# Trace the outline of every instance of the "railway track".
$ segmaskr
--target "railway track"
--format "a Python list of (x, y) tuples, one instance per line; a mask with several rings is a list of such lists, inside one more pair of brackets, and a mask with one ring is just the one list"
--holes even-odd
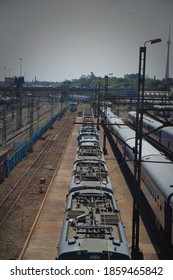
[[(18, 130), (11, 132), (11, 127), (10, 129), (8, 132), (8, 126), (10, 127), (12, 126), (11, 125), (7, 125), (7, 129), (6, 136), (7, 138), (6, 143), (6, 147), (10, 147), (13, 143), (15, 140), (22, 139), (26, 139), (26, 137), (29, 137), (30, 125), (31, 124), (25, 124), (27, 125), (19, 130)], [(45, 114), (41, 116), (38, 123), (35, 120), (33, 124), (33, 129), (37, 129), (37, 126), (41, 127), (43, 125), (50, 119), (52, 113), (50, 112), (45, 112)], [(0, 130), (1, 132), (0, 134), (2, 134), (3, 129), (1, 126)], [(0, 149), (2, 145), (2, 143), (1, 142), (0, 145)], [(55, 112), (54, 113), (55, 115)]]
[(68, 117), (62, 119), (57, 129), (55, 129), (48, 141), (45, 144), (37, 156), (36, 156), (27, 169), (21, 176), (11, 189), (3, 196), (3, 198), (1, 194), (0, 209), (0, 229), (3, 224), (7, 221), (10, 214), (14, 211), (15, 207), (22, 196), (25, 193), (31, 189), (33, 185), (38, 184), (41, 173), (40, 170), (44, 170), (44, 166), (51, 166), (52, 164), (51, 159), (55, 153), (56, 145), (59, 145), (60, 139), (68, 129), (72, 127), (73, 122), (73, 114), (69, 112)]

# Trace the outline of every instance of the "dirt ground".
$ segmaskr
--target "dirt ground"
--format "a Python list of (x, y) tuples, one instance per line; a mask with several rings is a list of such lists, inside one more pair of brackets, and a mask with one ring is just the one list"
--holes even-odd
[[(0, 259), (17, 259), (20, 253), (31, 228), (43, 199), (45, 194), (62, 154), (69, 136), (71, 132), (72, 126), (67, 126), (64, 130), (63, 135), (56, 145), (54, 154), (51, 157), (46, 163), (43, 169), (44, 170), (40, 170), (39, 178), (37, 178), (22, 196), (15, 207), (13, 213), (9, 215), (7, 222), (1, 225), (0, 230)], [(33, 153), (29, 153), (24, 160), (17, 165), (11, 173), (9, 177), (0, 185), (0, 195), (1, 199), (14, 185), (29, 166), (34, 159), (38, 154), (51, 136), (54, 130), (48, 130), (45, 135), (45, 140), (38, 140), (33, 148)], [(40, 178), (45, 178), (46, 182), (44, 186), (43, 192), (40, 192)], [(56, 128), (60, 125), (60, 121), (58, 119), (52, 127)]]

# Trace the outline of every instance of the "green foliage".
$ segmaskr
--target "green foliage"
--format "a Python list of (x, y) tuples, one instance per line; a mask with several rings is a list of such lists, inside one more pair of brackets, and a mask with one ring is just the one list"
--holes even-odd
[[(97, 76), (91, 71), (89, 75), (81, 75), (80, 78), (76, 79), (69, 80), (65, 80), (61, 82), (54, 82), (56, 83), (43, 81), (42, 82), (38, 81), (37, 80), (34, 84), (38, 86), (38, 85), (43, 86), (53, 86), (51, 85), (58, 86), (63, 86), (66, 88), (76, 87), (85, 88), (96, 88), (100, 83), (100, 88), (104, 89), (105, 87), (105, 77)], [(138, 84), (138, 73), (132, 73), (130, 74), (125, 74), (124, 77), (118, 77), (111, 75), (108, 74), (108, 87), (111, 88), (137, 88)], [(164, 80), (159, 80), (154, 77), (153, 79), (149, 78), (146, 74), (145, 86), (152, 89), (155, 88), (160, 88), (158, 89), (164, 88), (165, 85)]]
[(161, 81), (157, 79), (150, 79), (150, 84), (149, 82), (150, 88), (158, 88), (162, 86), (162, 81)]
[[(105, 84), (105, 77), (98, 77), (92, 72), (91, 71), (90, 75), (83, 75), (78, 79), (72, 80), (73, 87), (74, 86), (85, 87), (89, 87), (93, 88), (97, 86), (100, 82), (100, 87), (103, 88), (104, 88)], [(135, 87), (137, 86), (138, 74), (132, 74), (128, 75), (128, 74), (123, 77), (116, 77), (112, 76), (108, 77), (108, 87)]]
[[(66, 80), (62, 83), (68, 87), (72, 87), (89, 88), (96, 88), (100, 83), (100, 88), (104, 88), (105, 86), (105, 77), (96, 76), (93, 71), (89, 73), (91, 74), (87, 75), (81, 75), (79, 79)], [(124, 77), (120, 77), (110, 76), (108, 74), (108, 87), (114, 88), (118, 87), (125, 88), (137, 88), (138, 84), (138, 73), (133, 73), (131, 74), (125, 74)], [(161, 88), (163, 85), (163, 81), (161, 80), (152, 79), (150, 78), (146, 75), (146, 79), (145, 83), (147, 87), (152, 88)]]

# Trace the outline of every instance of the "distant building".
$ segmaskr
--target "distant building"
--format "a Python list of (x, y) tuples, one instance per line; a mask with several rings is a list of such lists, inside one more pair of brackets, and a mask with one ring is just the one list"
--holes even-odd
[(13, 77), (6, 77), (5, 80), (5, 85), (8, 86), (13, 86), (15, 83), (15, 78)]

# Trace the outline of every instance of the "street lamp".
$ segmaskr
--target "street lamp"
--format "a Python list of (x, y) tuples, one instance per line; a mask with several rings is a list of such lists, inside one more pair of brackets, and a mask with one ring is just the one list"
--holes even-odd
[(137, 107), (136, 112), (136, 131), (135, 135), (134, 160), (134, 183), (133, 206), (133, 210), (132, 233), (132, 254), (134, 258), (139, 258), (140, 253), (139, 246), (139, 219), (140, 201), (140, 197), (141, 175), (141, 167), (142, 145), (142, 132), (143, 120), (144, 98), (145, 79), (146, 57), (146, 45), (149, 41), (152, 45), (153, 44), (161, 42), (161, 41), (160, 37), (159, 39), (155, 39), (151, 40), (145, 42), (143, 47), (140, 47), (139, 56), (139, 62), (138, 85)]
[(156, 39), (145, 41), (144, 46), (145, 48), (146, 44), (146, 43), (150, 42), (152, 44), (158, 43), (162, 41), (159, 37), (158, 39)]

